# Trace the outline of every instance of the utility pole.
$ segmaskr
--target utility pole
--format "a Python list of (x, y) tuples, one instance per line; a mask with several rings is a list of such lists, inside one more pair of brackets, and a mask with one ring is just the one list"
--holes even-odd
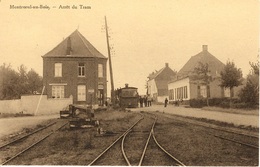
[(112, 67), (111, 56), (110, 51), (109, 38), (107, 24), (106, 15), (105, 17), (105, 27), (106, 31), (107, 45), (108, 50), (109, 66), (110, 72), (111, 88), (111, 101), (113, 106), (115, 106), (115, 96), (114, 87), (113, 76)]

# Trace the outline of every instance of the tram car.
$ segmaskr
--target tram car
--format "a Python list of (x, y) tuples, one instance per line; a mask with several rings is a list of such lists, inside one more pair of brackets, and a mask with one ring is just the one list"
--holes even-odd
[(116, 89), (115, 93), (116, 101), (119, 105), (120, 107), (125, 108), (134, 108), (138, 107), (138, 103), (139, 97), (137, 90), (137, 88), (135, 87), (129, 87), (127, 83), (124, 88)]

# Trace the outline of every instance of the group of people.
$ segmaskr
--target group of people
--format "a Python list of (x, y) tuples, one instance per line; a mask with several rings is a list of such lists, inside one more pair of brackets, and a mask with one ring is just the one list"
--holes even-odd
[(140, 107), (147, 107), (152, 106), (152, 102), (153, 100), (151, 96), (149, 94), (148, 96), (144, 95), (146, 96), (141, 97), (143, 96), (139, 96)]

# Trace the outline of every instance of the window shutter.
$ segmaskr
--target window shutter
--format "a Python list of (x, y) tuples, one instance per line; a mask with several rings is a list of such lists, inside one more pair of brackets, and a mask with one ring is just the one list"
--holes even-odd
[(230, 89), (230, 96), (231, 98), (234, 97), (234, 88)]
[(197, 89), (197, 96), (199, 99), (200, 95), (200, 86), (198, 84)]
[(207, 85), (207, 97), (210, 97), (210, 87), (211, 86)]
[(221, 96), (223, 99), (224, 95), (224, 87), (221, 87)]

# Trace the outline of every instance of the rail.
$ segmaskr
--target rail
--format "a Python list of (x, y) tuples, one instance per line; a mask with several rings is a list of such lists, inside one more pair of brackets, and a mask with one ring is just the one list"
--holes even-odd
[(51, 132), (36, 142), (32, 144), (28, 147), (18, 153), (11, 157), (7, 160), (2, 163), (1, 165), (4, 165), (8, 163), (13, 160), (19, 156), (32, 148), (47, 138), (51, 135), (55, 133), (55, 132), (59, 130), (63, 127), (69, 123), (67, 122), (54, 131)]

